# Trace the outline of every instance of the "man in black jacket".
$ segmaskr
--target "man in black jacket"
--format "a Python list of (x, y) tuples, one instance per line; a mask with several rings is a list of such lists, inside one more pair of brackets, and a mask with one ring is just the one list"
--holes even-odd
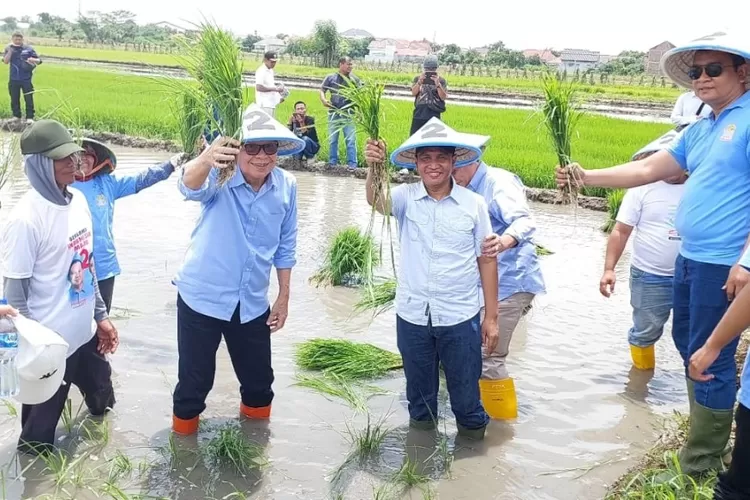
[(319, 150), (320, 146), (314, 117), (306, 115), (306, 104), (302, 101), (295, 102), (295, 111), (290, 118), (288, 125), (289, 129), (306, 142), (306, 148), (299, 154), (295, 158), (305, 161), (315, 156)]

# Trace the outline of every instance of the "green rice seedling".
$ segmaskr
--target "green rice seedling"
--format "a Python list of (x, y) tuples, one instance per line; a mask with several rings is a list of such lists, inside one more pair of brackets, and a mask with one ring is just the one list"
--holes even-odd
[(400, 498), (400, 496), (397, 485), (390, 483), (385, 483), (376, 488), (373, 485), (373, 500), (394, 500)]
[(80, 423), (79, 430), (85, 441), (92, 443), (98, 448), (103, 448), (109, 443), (110, 435), (110, 422), (107, 418), (102, 419), (86, 418)]
[(403, 362), (400, 355), (370, 344), (356, 343), (342, 339), (310, 339), (297, 346), (295, 355), (297, 364), (303, 369), (323, 372), (340, 376), (343, 380), (354, 380), (380, 378), (392, 370), (403, 368)]
[(608, 234), (613, 230), (617, 221), (616, 219), (626, 191), (622, 189), (613, 189), (608, 192), (607, 197), (607, 221), (602, 225), (601, 230)]
[(338, 375), (331, 373), (324, 373), (313, 375), (304, 375), (300, 374), (296, 375), (296, 385), (314, 390), (321, 394), (338, 398), (342, 400), (357, 412), (366, 412), (368, 399), (374, 396), (388, 393), (377, 386), (365, 385), (347, 380)]
[[(649, 469), (639, 473), (621, 487), (607, 494), (606, 500), (623, 500), (628, 499), (651, 500), (712, 500), (713, 496), (713, 491), (716, 481), (716, 474), (711, 474), (697, 479), (682, 473), (678, 458), (675, 453), (668, 453), (665, 457), (666, 469)], [(672, 475), (668, 480), (664, 480), (664, 473)]]
[(7, 399), (2, 399), (3, 406), (4, 406), (7, 412), (10, 417), (15, 418), (19, 415), (17, 409), (11, 400)]
[(377, 316), (393, 307), (395, 300), (397, 283), (395, 279), (388, 279), (380, 283), (365, 287), (363, 290), (361, 299), (354, 306), (356, 312), (361, 312), (369, 310), (373, 311), (373, 316)]
[(423, 498), (423, 500), (433, 500), (437, 498), (437, 495), (432, 488), (428, 485), (427, 485), (422, 488)]
[(107, 481), (113, 484), (117, 484), (121, 480), (131, 475), (134, 471), (134, 467), (131, 459), (119, 450), (117, 450), (113, 458), (108, 461), (109, 467)]
[[(577, 123), (582, 115), (580, 108), (574, 100), (576, 88), (574, 82), (565, 83), (554, 73), (548, 72), (541, 77), (544, 100), (541, 108), (544, 124), (552, 143), (553, 148), (557, 158), (558, 165), (565, 166), (572, 163), (571, 148)], [(561, 191), (561, 203), (572, 203), (577, 198), (577, 188), (568, 186)]]
[(238, 473), (243, 474), (251, 470), (266, 467), (269, 462), (265, 456), (265, 452), (263, 448), (250, 440), (245, 436), (240, 428), (233, 426), (227, 426), (220, 429), (215, 437), (211, 439), (205, 447), (205, 451), (210, 460), (219, 465), (228, 465), (233, 467)]
[(179, 131), (179, 137), (181, 146), (186, 156), (183, 161), (188, 161), (194, 157), (199, 152), (204, 128), (208, 120), (208, 114), (206, 106), (206, 98), (201, 94), (199, 89), (192, 90), (183, 87), (181, 95), (177, 97), (175, 105), (175, 114)]
[(72, 433), (73, 429), (74, 422), (79, 416), (82, 410), (84, 403), (83, 399), (78, 407), (78, 408), (74, 416), (72, 409), (72, 400), (69, 398), (67, 398), (61, 417), (61, 421), (65, 430), (68, 434)]
[(375, 457), (380, 453), (382, 444), (387, 436), (390, 432), (391, 428), (386, 426), (386, 422), (389, 415), (385, 415), (373, 422), (371, 415), (368, 411), (366, 417), (366, 425), (360, 429), (354, 429), (351, 425), (347, 423), (347, 430), (348, 438), (353, 447), (354, 456), (360, 461)]
[(392, 479), (393, 482), (407, 488), (409, 488), (429, 483), (429, 478), (418, 471), (419, 465), (409, 458), (408, 453), (405, 457), (401, 467), (394, 475)]
[(0, 189), (2, 189), (13, 172), (13, 167), (15, 163), (19, 159), (20, 147), (20, 137), (14, 135), (7, 139), (0, 141)]
[(310, 282), (317, 286), (341, 286), (347, 284), (369, 284), (372, 280), (373, 270), (379, 261), (378, 255), (372, 235), (362, 233), (358, 228), (351, 226), (343, 229), (335, 234), (327, 250), (325, 259), (320, 269), (310, 278)]

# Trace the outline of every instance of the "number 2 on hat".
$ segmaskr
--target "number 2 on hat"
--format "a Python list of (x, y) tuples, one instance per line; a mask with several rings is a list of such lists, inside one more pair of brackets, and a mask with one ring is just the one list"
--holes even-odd
[(424, 132), (421, 137), (422, 139), (439, 138), (444, 138), (448, 136), (448, 134), (444, 132), (445, 128), (443, 124), (438, 123), (434, 123), (425, 127)]
[(274, 124), (267, 123), (270, 121), (270, 117), (267, 115), (258, 111), (252, 111), (243, 117), (250, 122), (247, 126), (247, 131), (260, 130), (275, 130)]

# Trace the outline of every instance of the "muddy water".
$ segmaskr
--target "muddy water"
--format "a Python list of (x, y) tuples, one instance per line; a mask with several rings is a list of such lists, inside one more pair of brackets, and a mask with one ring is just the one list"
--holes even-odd
[[(115, 232), (123, 273), (115, 285), (114, 314), (122, 345), (112, 360), (118, 404), (108, 420), (110, 438), (106, 448), (91, 460), (90, 467), (100, 467), (117, 450), (153, 464), (141, 483), (127, 490), (182, 499), (225, 498), (237, 489), (256, 499), (331, 499), (329, 476), (344, 459), (350, 448), (344, 436), (353, 411), (312, 391), (294, 386), (293, 346), (298, 342), (311, 337), (341, 337), (375, 344), (396, 351), (395, 320), (392, 310), (374, 319), (351, 314), (358, 293), (350, 289), (315, 289), (306, 282), (321, 261), (326, 242), (335, 231), (348, 224), (366, 225), (369, 217), (362, 181), (299, 173), (299, 222), (298, 264), (293, 273), (290, 316), (285, 328), (274, 336), (275, 397), (272, 420), (266, 427), (245, 423), (243, 430), (265, 447), (271, 465), (258, 475), (243, 477), (227, 471), (217, 476), (194, 460), (167, 464), (158, 450), (168, 444), (172, 390), (176, 380), (176, 291), (170, 282), (181, 261), (200, 206), (182, 201), (173, 178), (135, 196), (117, 202)], [(597, 293), (606, 239), (598, 230), (605, 214), (534, 203), (540, 242), (556, 253), (542, 260), (549, 293), (539, 298), (513, 339), (508, 367), (517, 384), (520, 416), (514, 423), (492, 422), (485, 441), (478, 445), (457, 440), (452, 418), (444, 421), (454, 462), (451, 475), (433, 483), (438, 499), (602, 499), (607, 487), (652, 443), (659, 418), (682, 406), (685, 397), (677, 355), (668, 337), (657, 346), (658, 367), (652, 380), (631, 370), (626, 335), (629, 324), (627, 265), (619, 266), (617, 294), (607, 301)], [(376, 383), (392, 393), (370, 400), (373, 416), (389, 414), (388, 424), (395, 429), (386, 441), (381, 461), (343, 475), (343, 499), (373, 499), (373, 484), (378, 484), (402, 464), (405, 442), (419, 438), (408, 431), (403, 376), (398, 373)], [(38, 463), (21, 473), (24, 480), (11, 479), (29, 463), (12, 459), (20, 421), (0, 408), (0, 462), (3, 466), (6, 499), (31, 498), (55, 492), (54, 484)], [(198, 441), (205, 442), (220, 424), (238, 420), (238, 388), (225, 347), (219, 349), (216, 378)], [(121, 172), (132, 172), (166, 158), (166, 154), (117, 148)], [(14, 184), (2, 190), (2, 220), (27, 187), (17, 171)], [(95, 498), (83, 489), (71, 495), (58, 490), (58, 498)], [(177, 440), (179, 449), (196, 449), (196, 440)], [(67, 429), (58, 429), (62, 446), (68, 446)], [(76, 411), (81, 399), (74, 393), (72, 409)], [(410, 498), (424, 498), (416, 489)]]

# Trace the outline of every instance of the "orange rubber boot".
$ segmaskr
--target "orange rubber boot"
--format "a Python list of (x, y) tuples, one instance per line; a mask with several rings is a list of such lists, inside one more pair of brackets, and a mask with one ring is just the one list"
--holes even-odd
[(265, 420), (270, 418), (271, 410), (271, 405), (264, 407), (249, 407), (241, 403), (240, 410), (242, 415), (248, 419), (257, 420)]
[(186, 436), (191, 435), (197, 432), (199, 425), (199, 416), (187, 420), (179, 418), (173, 415), (173, 421), (172, 428), (173, 432), (179, 435)]

